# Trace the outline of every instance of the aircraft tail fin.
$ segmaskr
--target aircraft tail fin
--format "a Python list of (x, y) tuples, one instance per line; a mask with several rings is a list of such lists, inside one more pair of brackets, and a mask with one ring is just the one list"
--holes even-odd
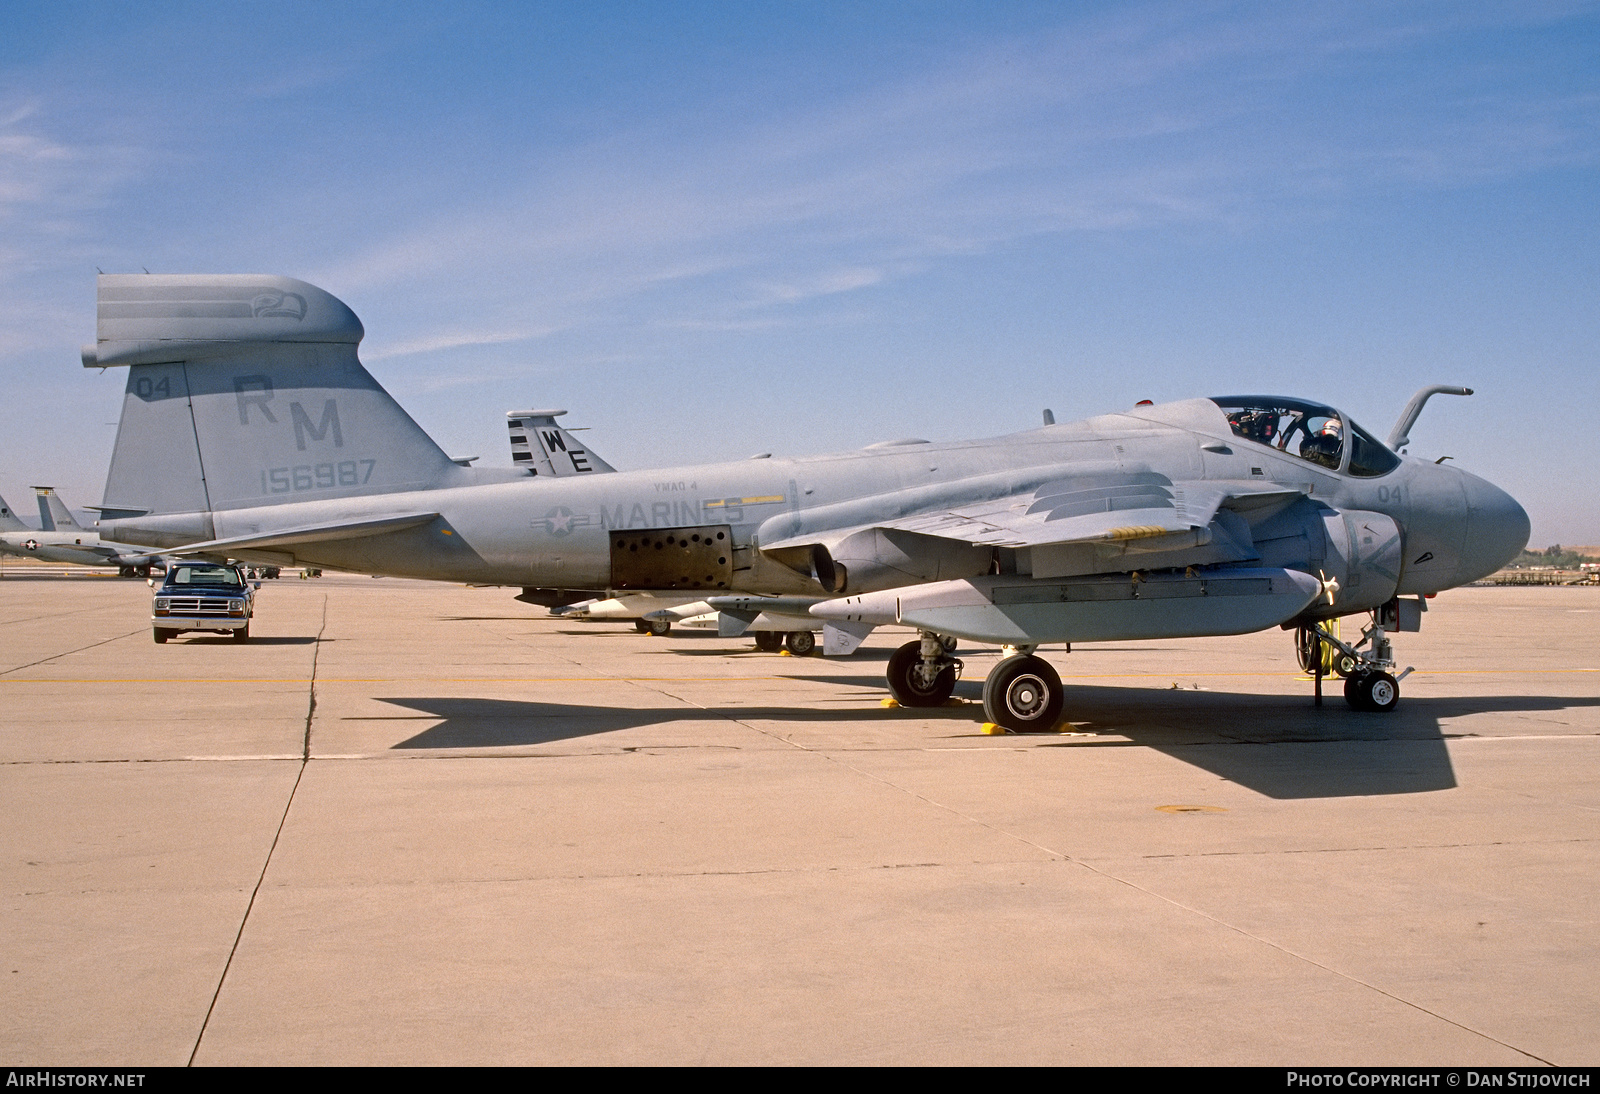
[(596, 473), (610, 473), (616, 470), (557, 424), (555, 419), (568, 412), (559, 410), (510, 411), (507, 416), (513, 463), (520, 468), (526, 468), (534, 474), (560, 477)]
[(4, 498), (0, 498), (0, 531), (20, 531), (27, 530), (27, 526), (7, 504)]
[(41, 521), (41, 530), (46, 531), (75, 531), (82, 529), (64, 503), (51, 487), (35, 486)]
[(297, 279), (260, 275), (101, 275), (98, 279), (96, 344), (83, 349), (84, 367), (128, 366), (129, 376), (102, 507), (101, 530), (107, 537), (160, 546), (215, 538), (211, 512), (445, 486), (470, 479), (363, 368), (356, 351), (365, 331), (356, 315), (333, 295)]

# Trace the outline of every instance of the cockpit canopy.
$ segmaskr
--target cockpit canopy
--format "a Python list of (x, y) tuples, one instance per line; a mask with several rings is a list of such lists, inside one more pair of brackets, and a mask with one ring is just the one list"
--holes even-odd
[(1399, 457), (1334, 408), (1305, 401), (1273, 396), (1226, 396), (1211, 399), (1222, 409), (1235, 436), (1293, 455), (1332, 470), (1341, 470), (1358, 477), (1377, 477), (1388, 473), (1400, 464)]

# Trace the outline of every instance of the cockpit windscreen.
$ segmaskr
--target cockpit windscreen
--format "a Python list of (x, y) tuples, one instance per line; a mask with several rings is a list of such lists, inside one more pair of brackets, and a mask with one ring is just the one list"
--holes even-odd
[(1358, 477), (1375, 477), (1388, 473), (1400, 464), (1399, 457), (1332, 407), (1298, 400), (1271, 396), (1231, 396), (1212, 399), (1224, 413), (1235, 435), (1279, 450), (1335, 471), (1344, 466), (1347, 447), (1352, 449), (1347, 471)]
[(1274, 397), (1240, 396), (1213, 398), (1223, 411), (1235, 435), (1288, 453), (1336, 471), (1342, 463), (1345, 438), (1344, 424), (1336, 409), (1318, 404)]

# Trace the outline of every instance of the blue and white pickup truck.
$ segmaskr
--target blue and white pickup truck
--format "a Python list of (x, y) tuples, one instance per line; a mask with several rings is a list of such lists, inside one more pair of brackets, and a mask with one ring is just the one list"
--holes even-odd
[(152, 618), (154, 642), (164, 643), (171, 637), (186, 631), (228, 632), (236, 642), (248, 642), (256, 586), (247, 581), (243, 569), (237, 565), (192, 561), (179, 561), (169, 564), (164, 581), (154, 591)]

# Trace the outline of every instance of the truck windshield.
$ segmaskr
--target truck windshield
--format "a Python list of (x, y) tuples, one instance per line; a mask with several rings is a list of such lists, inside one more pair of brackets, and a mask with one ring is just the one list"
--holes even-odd
[(188, 566), (176, 568), (168, 577), (165, 584), (178, 586), (195, 585), (241, 587), (242, 583), (239, 573), (230, 567), (222, 566)]

